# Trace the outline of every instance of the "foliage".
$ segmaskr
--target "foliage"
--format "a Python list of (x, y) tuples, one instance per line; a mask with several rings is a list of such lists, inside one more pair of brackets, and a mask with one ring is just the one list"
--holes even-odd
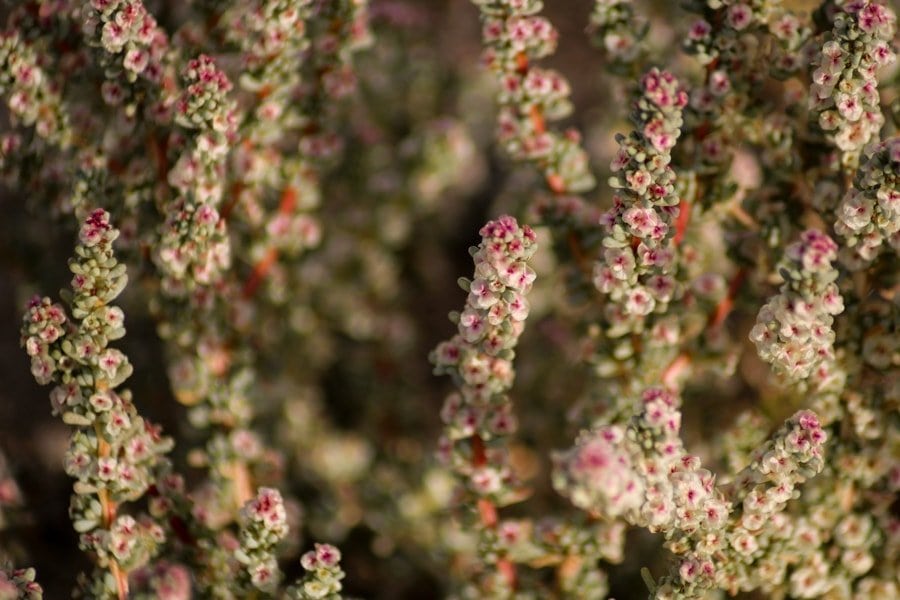
[[(27, 305), (18, 336), (36, 383), (50, 386), (48, 412), (33, 386), (11, 385), (0, 457), (0, 599), (63, 595), (95, 598), (340, 598), (344, 594), (391, 598), (716, 598), (750, 592), (774, 598), (900, 598), (900, 293), (900, 70), (896, 67), (897, 17), (886, 0), (688, 0), (682, 3), (618, 0), (544, 4), (539, 0), (474, 0), (469, 4), (391, 0), (29, 0), (8, 5), (0, 40), (0, 94), (7, 109), (0, 135), (0, 167), (7, 211), (0, 253), (12, 295)], [(67, 511), (73, 531), (51, 554), (38, 543)], [(40, 291), (70, 279), (58, 302)], [(576, 47), (573, 24), (595, 48)]]

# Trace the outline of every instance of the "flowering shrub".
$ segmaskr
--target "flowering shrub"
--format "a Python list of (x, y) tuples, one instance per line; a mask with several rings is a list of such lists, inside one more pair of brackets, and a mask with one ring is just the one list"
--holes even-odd
[(856, 600), (900, 598), (900, 82), (896, 7), (886, 0), (596, 0), (580, 3), (503, 0), (413, 2), (406, 0), (28, 0), (5, 5), (0, 36), (0, 170), (6, 214), (0, 244), (7, 295), (25, 307), (23, 319), (7, 318), (6, 387), (0, 428), (0, 598), (127, 598), (651, 598), (666, 600), (725, 596)]

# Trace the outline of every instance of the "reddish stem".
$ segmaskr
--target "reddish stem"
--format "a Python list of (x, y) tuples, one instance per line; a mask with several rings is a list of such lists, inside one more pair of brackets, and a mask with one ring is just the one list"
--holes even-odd
[(482, 439), (479, 435), (474, 435), (472, 442), (472, 451), (473, 455), (472, 459), (472, 463), (475, 468), (482, 468), (487, 462), (485, 445)]
[[(489, 498), (478, 498), (477, 507), (482, 526), (486, 529), (496, 529), (499, 520), (496, 506)], [(511, 589), (515, 589), (517, 578), (515, 564), (506, 557), (501, 557), (497, 559), (497, 568)], [(478, 434), (472, 438), (472, 465), (476, 468), (482, 467), (487, 463), (486, 448), (483, 440)]]
[(498, 559), (497, 564), (498, 571), (503, 575), (511, 589), (515, 589), (517, 582), (517, 576), (515, 564), (507, 558), (503, 557)]
[(164, 183), (168, 177), (168, 173), (169, 169), (166, 150), (163, 146), (162, 142), (156, 135), (148, 137), (148, 147), (150, 153), (153, 157), (157, 170), (157, 180)]
[(674, 245), (679, 246), (683, 239), (690, 220), (691, 209), (692, 207), (690, 202), (686, 199), (682, 199), (679, 205), (679, 213), (675, 223), (675, 234), (673, 240)]
[(536, 134), (540, 135), (546, 132), (546, 125), (545, 120), (540, 108), (537, 104), (533, 104), (529, 112), (529, 116), (531, 120), (532, 126)]
[[(714, 329), (721, 326), (733, 308), (736, 296), (747, 276), (746, 268), (740, 268), (731, 280), (727, 294), (717, 305), (709, 315), (707, 321), (707, 329)], [(663, 384), (670, 389), (676, 389), (675, 383), (680, 374), (690, 366), (691, 359), (686, 351), (681, 351), (669, 364), (663, 371), (660, 378)]]
[(563, 178), (559, 175), (554, 173), (546, 176), (546, 182), (548, 186), (553, 193), (557, 195), (565, 194), (566, 190)]
[[(262, 282), (271, 270), (278, 258), (278, 251), (276, 247), (270, 246), (254, 266), (243, 288), (243, 297), (248, 298), (253, 296)], [(290, 214), (294, 210), (297, 200), (297, 190), (292, 186), (287, 186), (283, 191), (280, 204), (277, 212), (280, 216)]]
[(682, 352), (672, 360), (663, 372), (661, 376), (662, 383), (670, 390), (674, 390), (678, 387), (675, 384), (678, 377), (682, 373), (689, 367), (691, 360), (689, 356), (686, 352)]
[(515, 56), (516, 64), (516, 70), (519, 75), (526, 75), (529, 69), (529, 61), (527, 56), (524, 52), (520, 52)]
[(732, 310), (736, 296), (747, 276), (747, 270), (741, 267), (730, 282), (728, 291), (726, 295), (718, 304), (714, 310), (710, 315), (708, 321), (708, 328), (714, 328), (719, 327), (724, 321)]
[(483, 527), (491, 529), (495, 528), (498, 522), (498, 514), (495, 505), (489, 500), (485, 498), (481, 498), (477, 502), (478, 511)]
[[(110, 498), (108, 489), (102, 487), (98, 492), (98, 499), (100, 504), (103, 529), (109, 531), (115, 521), (118, 507), (117, 503)], [(110, 572), (115, 582), (118, 600), (124, 600), (129, 596), (128, 573), (122, 569), (117, 560), (111, 558), (109, 562)], [(104, 458), (110, 456), (111, 450), (110, 446), (103, 437), (96, 422), (94, 426), (97, 433), (98, 445), (97, 449), (99, 458)], [(97, 384), (98, 389), (106, 389), (106, 382)]]

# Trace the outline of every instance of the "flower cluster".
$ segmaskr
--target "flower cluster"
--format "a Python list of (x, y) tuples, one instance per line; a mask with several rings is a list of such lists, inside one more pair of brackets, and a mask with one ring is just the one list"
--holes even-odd
[(312, 7), (313, 17), (309, 31), (310, 50), (304, 63), (303, 80), (299, 102), (303, 109), (303, 130), (299, 145), (300, 154), (312, 160), (333, 158), (341, 148), (341, 138), (326, 123), (334, 117), (342, 99), (351, 94), (356, 86), (356, 75), (353, 68), (352, 57), (357, 52), (371, 44), (372, 38), (369, 28), (368, 2), (364, 0), (338, 0), (333, 2), (315, 2)]
[(529, 160), (539, 165), (551, 190), (555, 192), (582, 192), (594, 187), (595, 181), (588, 169), (587, 156), (580, 144), (580, 136), (574, 129), (561, 134), (547, 128), (546, 121), (564, 118), (571, 110), (569, 82), (557, 71), (533, 67), (532, 62), (555, 52), (558, 34), (549, 21), (535, 14), (540, 11), (542, 4), (539, 0), (529, 0), (522, 2), (505, 2), (498, 0), (473, 0), (481, 9), (483, 18), (482, 37), (487, 47), (484, 54), (484, 62), (495, 73), (501, 91), (497, 99), (502, 107), (499, 117), (499, 139), (511, 156), (520, 160)]
[(274, 550), (276, 545), (286, 536), (288, 529), (286, 512), (281, 494), (277, 490), (270, 488), (260, 488), (255, 498), (251, 500), (242, 508), (240, 516), (240, 546), (235, 553), (237, 558), (245, 567), (253, 587), (264, 592), (272, 592), (277, 589), (281, 576)]
[(847, 190), (837, 210), (836, 233), (848, 241), (841, 253), (842, 261), (853, 269), (863, 268), (877, 256), (886, 242), (895, 251), (900, 251), (900, 137), (895, 137), (869, 147), (865, 150), (862, 162), (856, 174), (855, 185)]
[(680, 438), (681, 415), (678, 397), (666, 390), (651, 387), (642, 394), (642, 407), (626, 428), (611, 424), (584, 434), (573, 448), (555, 457), (554, 487), (582, 509), (605, 518), (623, 517), (629, 523), (664, 533), (667, 547), (679, 557), (673, 575), (663, 578), (654, 590), (656, 599), (693, 598), (700, 591), (722, 586), (726, 589), (753, 589), (760, 584), (745, 570), (767, 547), (770, 537), (760, 535), (760, 530), (786, 518), (782, 513), (798, 485), (823, 469), (823, 445), (827, 437), (814, 413), (802, 410), (787, 421), (781, 431), (754, 451), (751, 463), (730, 487), (716, 487), (714, 474), (700, 466), (700, 458), (687, 454)]
[(35, 570), (30, 568), (26, 569), (16, 569), (8, 571), (0, 567), (0, 600), (41, 600), (43, 597), (43, 591), (41, 587), (35, 580)]
[(258, 0), (251, 10), (233, 10), (234, 14), (226, 13), (224, 19), (229, 25), (228, 35), (242, 48), (244, 73), (240, 81), (241, 87), (258, 94), (263, 101), (257, 109), (259, 116), (269, 120), (275, 118), (284, 110), (281, 105), (292, 86), (297, 86), (298, 76), (294, 68), (296, 59), (309, 43), (306, 33), (306, 20), (311, 1), (291, 2), (284, 0)]
[(802, 381), (814, 374), (821, 379), (827, 378), (823, 371), (833, 371), (835, 333), (832, 328), (833, 318), (844, 310), (843, 299), (835, 282), (839, 273), (832, 264), (837, 258), (838, 245), (826, 235), (816, 230), (811, 229), (804, 232), (798, 241), (788, 246), (778, 269), (784, 281), (779, 293), (770, 299), (759, 311), (756, 324), (750, 332), (750, 339), (755, 343), (760, 357), (772, 365), (776, 371), (794, 381)]
[(288, 589), (288, 597), (294, 600), (340, 600), (342, 587), (341, 581), (345, 575), (340, 566), (341, 554), (339, 550), (330, 544), (322, 544), (316, 543), (313, 550), (307, 552), (301, 558), (301, 565), (306, 572), (305, 577), (294, 586)]
[[(688, 530), (691, 540), (679, 547), (691, 546), (680, 559), (670, 575), (662, 579), (655, 591), (655, 599), (668, 600), (697, 597), (702, 591), (718, 587), (734, 594), (739, 590), (763, 588), (783, 579), (787, 565), (783, 563), (785, 540), (791, 540), (793, 520), (785, 511), (787, 503), (797, 495), (797, 487), (820, 472), (824, 466), (823, 451), (827, 436), (814, 412), (804, 410), (793, 415), (772, 438), (753, 452), (751, 464), (742, 471), (732, 485), (726, 487), (724, 496), (729, 512), (715, 516), (720, 520), (707, 530)], [(747, 569), (750, 564), (759, 564), (759, 569)], [(690, 513), (690, 504), (680, 510)]]
[(701, 469), (699, 458), (687, 454), (679, 436), (681, 425), (680, 401), (674, 393), (660, 388), (650, 388), (643, 393), (641, 410), (627, 426), (609, 425), (584, 434), (569, 451), (557, 455), (554, 484), (559, 492), (569, 497), (575, 505), (587, 511), (612, 518), (622, 516), (630, 523), (665, 532), (670, 539), (676, 531), (717, 530), (728, 516), (729, 507), (714, 488), (714, 478), (708, 470)]
[(74, 259), (70, 263), (72, 292), (68, 296), (71, 318), (62, 306), (36, 296), (29, 304), (22, 328), (22, 343), (32, 362), (32, 372), (39, 384), (56, 383), (50, 395), (53, 412), (76, 429), (65, 457), (65, 471), (76, 480), (70, 511), (82, 548), (96, 557), (98, 568), (109, 570), (110, 578), (101, 570), (87, 588), (104, 597), (112, 593), (122, 597), (128, 590), (127, 573), (145, 564), (164, 540), (164, 530), (152, 520), (116, 514), (118, 504), (139, 499), (155, 481), (156, 469), (165, 463), (163, 455), (171, 446), (171, 441), (161, 436), (159, 428), (144, 420), (133, 405), (130, 393), (115, 390), (133, 371), (124, 353), (108, 345), (124, 335), (123, 310), (111, 304), (127, 284), (125, 266), (116, 260), (112, 246), (120, 232), (110, 224), (108, 212), (97, 208), (82, 221)]
[(71, 142), (72, 134), (68, 120), (68, 113), (63, 104), (57, 85), (42, 67), (35, 49), (15, 32), (0, 33), (0, 94), (7, 98), (7, 106), (11, 114), (22, 125), (34, 127), (38, 136), (53, 144), (65, 147)]
[(775, 46), (770, 51), (767, 66), (775, 77), (784, 78), (796, 72), (804, 66), (803, 47), (810, 33), (809, 28), (797, 15), (786, 9), (780, 3), (767, 0), (690, 0), (685, 7), (703, 16), (691, 24), (687, 32), (684, 45), (686, 51), (697, 56), (700, 62), (711, 70), (712, 66), (723, 70), (723, 74), (737, 85), (746, 85), (749, 81), (741, 81), (743, 75), (747, 73), (746, 56), (753, 52), (751, 43), (746, 39), (750, 33), (764, 33), (772, 36)]
[(162, 560), (157, 562), (150, 567), (139, 570), (133, 576), (134, 590), (131, 596), (137, 600), (191, 600), (191, 578), (189, 570), (183, 565)]
[[(690, 27), (684, 43), (686, 51), (697, 56), (702, 64), (710, 64), (719, 59), (726, 63), (739, 54), (739, 44), (737, 39), (744, 32), (760, 26), (770, 3), (763, 0), (748, 1), (714, 0), (691, 0), (687, 5), (688, 9), (702, 14), (706, 17), (695, 21)], [(712, 20), (720, 23), (720, 27), (713, 27)]]
[(810, 108), (818, 117), (818, 124), (836, 146), (843, 152), (843, 163), (852, 169), (857, 166), (861, 150), (875, 138), (884, 123), (877, 86), (878, 70), (896, 61), (896, 56), (890, 45), (896, 29), (896, 14), (877, 0), (862, 0), (843, 3), (834, 19), (832, 38), (825, 42), (816, 61), (809, 101)]
[(182, 76), (182, 83), (184, 89), (178, 101), (176, 111), (176, 122), (186, 128), (217, 132), (225, 137), (209, 141), (210, 147), (207, 151), (214, 155), (221, 150), (229, 135), (233, 135), (235, 125), (234, 102), (227, 96), (233, 87), (226, 74), (218, 68), (211, 57), (202, 55), (188, 62)]
[(640, 59), (643, 52), (642, 42), (649, 29), (649, 23), (637, 15), (631, 0), (596, 0), (590, 21), (590, 27), (593, 33), (595, 43), (606, 50), (609, 56), (614, 70), (624, 70)]
[[(127, 82), (133, 83), (140, 77), (154, 85), (161, 85), (164, 72), (164, 54), (168, 47), (168, 41), (164, 31), (159, 27), (153, 15), (149, 13), (141, 0), (92, 0), (86, 10), (86, 15), (84, 27), (88, 35), (99, 39), (99, 44), (106, 54), (108, 66), (114, 74), (124, 73)], [(111, 79), (103, 83), (103, 97), (109, 103), (114, 105), (122, 102), (131, 87), (117, 83)]]
[(521, 227), (513, 217), (505, 216), (486, 224), (481, 230), (482, 243), (471, 251), (475, 265), (474, 280), (461, 279), (460, 284), (469, 292), (465, 309), (460, 313), (451, 313), (451, 320), (457, 323), (458, 332), (451, 340), (442, 343), (430, 354), (437, 374), (450, 374), (460, 391), (447, 397), (442, 413), (447, 429), (447, 445), (452, 448), (454, 463), (461, 462), (461, 472), (469, 477), (469, 484), (478, 496), (493, 496), (506, 491), (504, 482), (511, 476), (506, 467), (490, 464), (495, 460), (502, 460), (502, 454), (483, 457), (474, 464), (458, 454), (457, 444), (474, 437), (483, 441), (505, 436), (513, 432), (516, 424), (509, 399), (505, 394), (512, 385), (514, 376), (513, 364), (514, 350), (529, 312), (529, 305), (525, 297), (531, 288), (536, 275), (527, 262), (536, 251), (535, 234), (528, 226)]
[(166, 221), (161, 226), (155, 254), (156, 263), (166, 276), (164, 287), (168, 293), (176, 296), (195, 285), (208, 285), (219, 278), (230, 262), (230, 250), (223, 220), (218, 209), (224, 193), (223, 177), (228, 144), (236, 129), (236, 105), (228, 96), (232, 86), (226, 74), (218, 69), (210, 57), (203, 55), (188, 62), (182, 73), (183, 90), (176, 104), (175, 121), (185, 129), (184, 149), (168, 174), (168, 182), (178, 193), (166, 209)]
[(607, 310), (621, 326), (616, 328), (621, 334), (640, 329), (644, 318), (652, 312), (663, 312), (676, 293), (675, 270), (674, 221), (678, 214), (679, 199), (675, 191), (675, 174), (670, 165), (672, 149), (680, 133), (682, 108), (687, 104), (687, 96), (671, 74), (653, 69), (645, 75), (631, 117), (635, 128), (628, 137), (618, 136), (619, 150), (611, 165), (614, 174), (609, 185), (621, 191), (614, 199), (614, 206), (603, 217), (601, 222), (605, 229), (603, 261), (595, 266), (594, 282), (598, 289), (609, 296), (612, 301)]

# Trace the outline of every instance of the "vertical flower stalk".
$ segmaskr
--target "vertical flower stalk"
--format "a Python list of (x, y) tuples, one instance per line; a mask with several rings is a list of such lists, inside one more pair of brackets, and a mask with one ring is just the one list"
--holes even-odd
[(564, 118), (572, 112), (570, 83), (559, 71), (539, 67), (534, 63), (555, 53), (559, 34), (549, 20), (538, 15), (543, 6), (541, 0), (510, 2), (499, 0), (472, 0), (480, 9), (482, 21), (483, 63), (494, 73), (499, 89), (496, 100), (500, 108), (497, 120), (497, 139), (511, 158), (530, 163), (542, 173), (547, 188), (553, 195), (540, 194), (532, 206), (542, 224), (549, 225), (553, 231), (555, 253), (560, 256), (560, 264), (566, 265), (574, 295), (584, 295), (590, 288), (590, 256), (597, 242), (593, 232), (598, 212), (580, 195), (597, 185), (591, 170), (587, 153), (582, 145), (580, 132), (572, 127), (561, 132), (549, 126), (550, 122)]
[(881, 111), (877, 77), (878, 71), (896, 60), (896, 56), (890, 45), (896, 30), (896, 13), (877, 0), (855, 0), (840, 3), (834, 21), (830, 39), (824, 44), (815, 62), (809, 101), (810, 109), (829, 139), (842, 153), (842, 163), (851, 172), (858, 166), (861, 150), (876, 137), (885, 120)]
[(240, 546), (235, 551), (236, 558), (244, 567), (246, 576), (238, 581), (244, 585), (243, 593), (252, 594), (251, 588), (266, 593), (273, 593), (277, 590), (282, 574), (278, 566), (275, 550), (276, 546), (288, 533), (287, 517), (281, 493), (271, 488), (260, 488), (255, 498), (251, 500), (242, 508), (239, 519), (240, 528), (239, 535)]
[(826, 234), (810, 229), (802, 234), (800, 240), (788, 246), (778, 269), (784, 281), (779, 293), (768, 301), (759, 311), (756, 324), (750, 332), (750, 338), (755, 344), (761, 358), (773, 366), (776, 372), (798, 382), (814, 376), (819, 380), (827, 380), (836, 367), (833, 347), (835, 335), (832, 325), (834, 316), (844, 311), (844, 303), (836, 283), (838, 272), (832, 263), (837, 259), (838, 246)]
[[(497, 525), (496, 507), (516, 501), (520, 491), (510, 468), (504, 441), (517, 427), (507, 391), (512, 387), (514, 350), (529, 312), (526, 296), (533, 284), (535, 273), (527, 263), (536, 250), (534, 232), (527, 226), (522, 227), (509, 215), (486, 224), (481, 230), (482, 242), (470, 250), (475, 264), (474, 280), (461, 279), (460, 284), (469, 293), (464, 311), (449, 316), (458, 325), (458, 333), (451, 339), (438, 345), (430, 357), (437, 374), (450, 374), (459, 391), (447, 397), (441, 414), (446, 427), (440, 450), (465, 484), (469, 497), (477, 502), (482, 530), (493, 530)], [(502, 557), (495, 559), (508, 587), (514, 586), (515, 576), (511, 563)]]
[(572, 129), (562, 134), (547, 128), (547, 122), (563, 118), (571, 112), (570, 84), (559, 72), (534, 66), (532, 62), (552, 54), (556, 49), (558, 33), (548, 20), (535, 14), (543, 8), (541, 0), (526, 0), (522, 2), (505, 2), (497, 0), (472, 0), (481, 9), (483, 24), (482, 35), (485, 45), (484, 62), (495, 74), (501, 89), (498, 95), (501, 111), (499, 117), (499, 140), (514, 159), (531, 161), (542, 170), (549, 189), (557, 194), (585, 192), (596, 184), (588, 169), (587, 154), (580, 145), (580, 135)]
[(846, 242), (839, 253), (843, 263), (853, 270), (863, 269), (873, 261), (887, 244), (894, 252), (900, 252), (900, 137), (896, 136), (883, 142), (871, 145), (864, 151), (862, 162), (856, 173), (853, 187), (847, 190), (838, 208), (835, 232)]
[(236, 128), (236, 104), (229, 96), (232, 86), (228, 78), (208, 56), (202, 55), (187, 64), (181, 74), (182, 91), (176, 103), (175, 122), (183, 128), (183, 147), (178, 159), (169, 172), (168, 180), (177, 195), (164, 206), (165, 223), (161, 226), (154, 256), (157, 265), (164, 275), (162, 287), (168, 294), (179, 295), (197, 285), (207, 286), (218, 280), (230, 263), (230, 250), (224, 222), (218, 211), (223, 196), (225, 160)]
[(646, 53), (643, 41), (649, 30), (649, 21), (637, 15), (633, 0), (595, 0), (594, 6), (590, 19), (589, 29), (593, 36), (594, 44), (604, 49), (609, 57), (611, 69), (617, 73), (638, 75), (635, 71)]
[(356, 86), (356, 75), (353, 68), (353, 54), (370, 45), (373, 39), (370, 31), (368, 14), (369, 0), (313, 0), (312, 5), (312, 15), (309, 24), (310, 46), (305, 56), (304, 75), (298, 100), (303, 112), (303, 125), (299, 146), (300, 155), (312, 160), (320, 160), (333, 157), (341, 148), (341, 139), (332, 128), (326, 125), (333, 118), (340, 99), (345, 98), (352, 93)]
[(614, 197), (614, 206), (603, 217), (601, 222), (605, 230), (603, 258), (595, 267), (594, 281), (597, 288), (611, 298), (606, 310), (611, 325), (610, 335), (615, 337), (642, 330), (646, 317), (654, 312), (663, 313), (676, 292), (676, 245), (678, 234), (675, 223), (682, 208), (675, 190), (675, 174), (671, 166), (671, 152), (679, 135), (682, 122), (682, 110), (687, 103), (687, 95), (670, 73), (652, 69), (642, 78), (640, 91), (630, 118), (636, 128), (627, 136), (618, 135), (619, 150), (611, 165), (614, 174), (609, 184), (620, 192)]
[(36, 52), (15, 30), (0, 34), (0, 94), (7, 97), (7, 107), (15, 122), (27, 126), (33, 126), (38, 136), (50, 143), (64, 148), (70, 145), (73, 135), (59, 89), (40, 65)]
[(151, 519), (119, 513), (123, 503), (140, 499), (155, 480), (155, 471), (166, 464), (164, 456), (172, 442), (161, 436), (159, 428), (141, 418), (132, 402), (130, 392), (116, 390), (133, 372), (126, 355), (108, 344), (125, 335), (123, 310), (111, 304), (127, 284), (126, 268), (116, 260), (112, 246), (119, 233), (109, 222), (109, 214), (97, 208), (82, 222), (74, 258), (69, 262), (72, 273), (71, 291), (65, 294), (71, 312), (47, 298), (31, 300), (22, 326), (22, 343), (31, 359), (32, 373), (39, 384), (56, 384), (50, 395), (53, 413), (75, 429), (65, 460), (65, 471), (76, 480), (70, 511), (83, 550), (94, 556), (97, 570), (92, 580), (85, 582), (84, 592), (92, 597), (125, 599), (128, 595), (128, 573), (149, 562), (165, 539), (162, 528)]

